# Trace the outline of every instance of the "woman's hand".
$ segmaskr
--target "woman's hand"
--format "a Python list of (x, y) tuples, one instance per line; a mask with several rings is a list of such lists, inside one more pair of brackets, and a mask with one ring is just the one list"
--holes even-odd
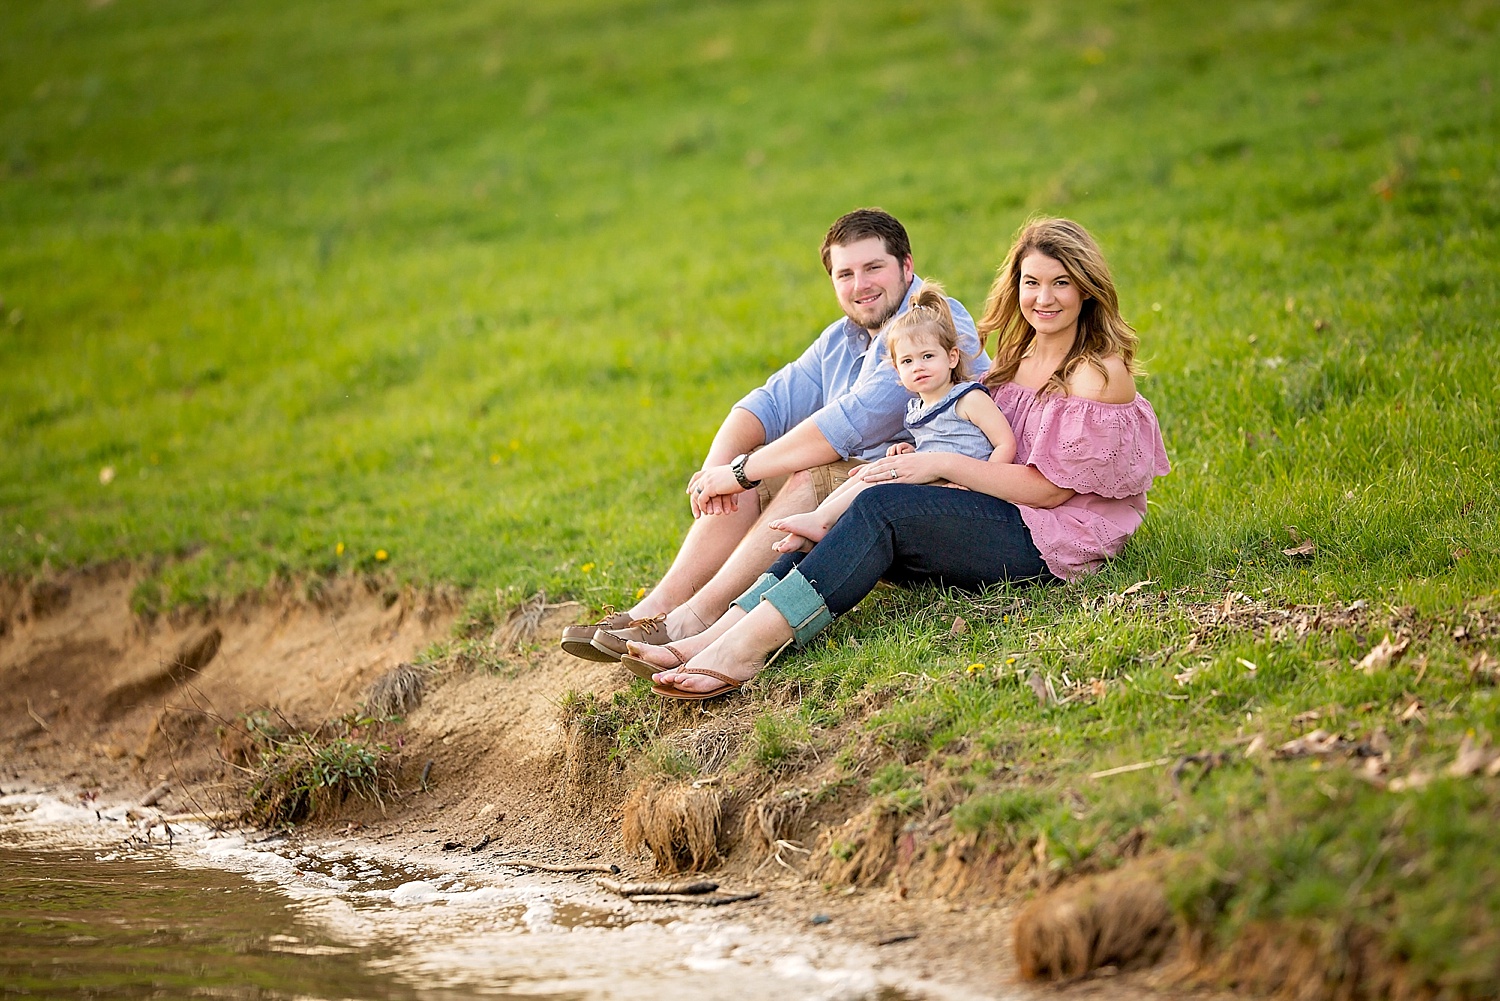
[(909, 453), (916, 451), (915, 446), (909, 442), (898, 442), (889, 446), (886, 453), (887, 457)]
[(858, 468), (851, 475), (852, 479), (856, 473), (863, 482), (873, 485), (887, 483), (921, 484), (947, 478), (943, 468), (944, 460), (948, 457), (943, 453), (923, 453), (911, 451), (878, 459)]
[(728, 464), (708, 466), (694, 474), (688, 485), (688, 495), (694, 516), (727, 514), (738, 510), (738, 494), (743, 491)]

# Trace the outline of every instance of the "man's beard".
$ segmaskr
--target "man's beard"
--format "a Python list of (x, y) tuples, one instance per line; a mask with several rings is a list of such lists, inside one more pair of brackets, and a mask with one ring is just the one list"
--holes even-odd
[(879, 332), (899, 311), (910, 288), (909, 282), (907, 288), (903, 290), (902, 295), (871, 323), (862, 321), (846, 311), (846, 317), (872, 334)]

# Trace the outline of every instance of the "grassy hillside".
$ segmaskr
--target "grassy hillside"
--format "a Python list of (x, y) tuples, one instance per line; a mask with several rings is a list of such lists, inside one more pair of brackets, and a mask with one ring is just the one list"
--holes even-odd
[[(976, 311), (1011, 233), (1037, 211), (1076, 217), (1100, 237), (1138, 331), (1175, 471), (1152, 491), (1150, 519), (1123, 558), (1085, 586), (969, 602), (927, 594), (877, 597), (817, 651), (771, 672), (818, 691), (786, 725), (809, 741), (885, 691), (894, 698), (863, 730), (904, 770), (881, 779), (913, 805), (934, 775), (958, 776), (961, 821), (1020, 843), (1045, 830), (1073, 866), (1134, 825), (1203, 864), (1182, 877), (1184, 900), (1214, 900), (1203, 921), (1229, 930), (1288, 916), (1326, 930), (1355, 914), (1387, 953), (1436, 983), (1492, 987), (1500, 885), (1482, 862), (1500, 852), (1495, 778), (1443, 776), (1464, 737), (1483, 747), (1500, 724), (1484, 656), (1496, 654), (1500, 534), (1500, 372), (1492, 344), (1500, 315), (1499, 4), (1330, 2), (1168, 3), (647, 2), (302, 4), (23, 2), (0, 10), (0, 571), (133, 559), (159, 568), (136, 595), (143, 611), (237, 594), (273, 581), (381, 568), (403, 579), (622, 602), (662, 570), (688, 520), (679, 490), (730, 405), (835, 315), (815, 249), (828, 222), (851, 207), (879, 203), (908, 223), (921, 273), (941, 278)], [(1331, 757), (1220, 768), (1185, 795), (1157, 768), (1101, 784), (1085, 776), (1118, 764), (1291, 739), (1313, 725), (1394, 745), (1377, 783)], [(1040, 706), (1023, 681), (1033, 672), (1059, 686), (1098, 680), (1087, 696)], [(1387, 669), (1351, 668), (1387, 631), (1413, 644)], [(1382, 786), (1414, 772), (1435, 778), (1406, 794)], [(1277, 617), (1316, 605), (1311, 626)], [(1073, 790), (1077, 809), (1042, 808)], [(647, 720), (645, 700), (618, 710)]]

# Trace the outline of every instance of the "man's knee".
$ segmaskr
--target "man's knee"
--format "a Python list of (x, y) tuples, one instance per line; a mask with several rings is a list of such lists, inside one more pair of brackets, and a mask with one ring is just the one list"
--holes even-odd
[(789, 475), (786, 482), (778, 491), (765, 511), (767, 515), (778, 516), (809, 511), (816, 507), (818, 500), (812, 475), (808, 470), (802, 470)]

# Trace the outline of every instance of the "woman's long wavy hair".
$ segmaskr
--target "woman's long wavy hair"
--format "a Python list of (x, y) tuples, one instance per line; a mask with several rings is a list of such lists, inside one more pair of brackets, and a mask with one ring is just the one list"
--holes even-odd
[(1084, 297), (1078, 321), (1078, 334), (1064, 361), (1041, 388), (1041, 393), (1063, 393), (1068, 379), (1080, 365), (1089, 364), (1108, 380), (1103, 358), (1118, 354), (1131, 374), (1140, 374), (1135, 358), (1139, 338), (1119, 312), (1117, 291), (1098, 245), (1082, 226), (1065, 218), (1042, 218), (1024, 224), (994, 279), (982, 317), (977, 326), (982, 345), (995, 332), (994, 362), (983, 383), (990, 388), (1013, 380), (1023, 357), (1028, 353), (1037, 334), (1019, 309), (1021, 268), (1024, 258), (1036, 252), (1058, 261)]

